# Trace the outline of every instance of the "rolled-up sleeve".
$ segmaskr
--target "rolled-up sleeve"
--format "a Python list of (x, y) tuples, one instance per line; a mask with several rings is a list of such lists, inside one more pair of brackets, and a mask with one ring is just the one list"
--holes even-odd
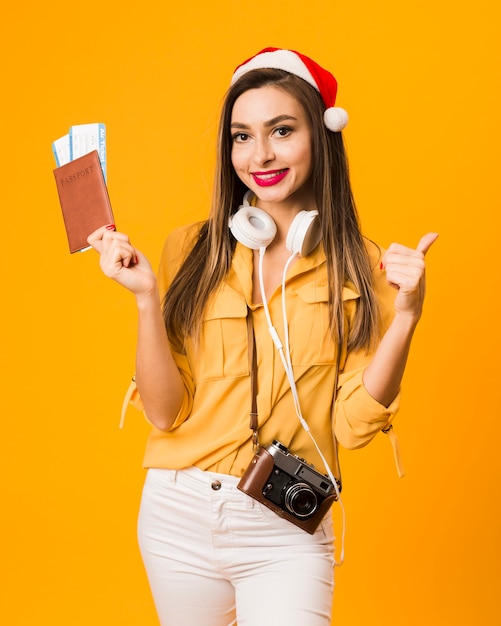
[(387, 408), (372, 397), (365, 388), (363, 381), (363, 375), (366, 365), (362, 367), (340, 373), (335, 408), (335, 418), (334, 429), (336, 438), (341, 445), (348, 449), (355, 449), (367, 445), (375, 436), (378, 432), (389, 427), (398, 411), (400, 403), (400, 392)]

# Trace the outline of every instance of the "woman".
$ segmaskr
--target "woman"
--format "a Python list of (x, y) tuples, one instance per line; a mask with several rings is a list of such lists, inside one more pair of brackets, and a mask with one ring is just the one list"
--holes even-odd
[[(134, 293), (139, 313), (136, 372), (138, 400), (153, 428), (146, 448), (145, 465), (148, 469), (139, 518), (139, 541), (160, 620), (163, 625), (252, 626), (259, 624), (325, 626), (330, 624), (333, 583), (333, 540), (331, 515), (325, 514), (311, 535), (236, 487), (255, 457), (249, 418), (253, 399), (252, 370), (257, 382), (257, 433), (261, 445), (271, 451), (273, 441), (332, 478), (339, 478), (337, 443), (350, 449), (366, 445), (379, 431), (388, 429), (398, 408), (400, 386), (414, 329), (420, 317), (424, 295), (424, 255), (437, 237), (431, 233), (422, 238), (416, 250), (394, 244), (383, 254), (377, 246), (362, 237), (352, 196), (341, 132), (348, 118), (344, 112), (334, 106), (337, 86), (333, 75), (296, 51), (267, 48), (237, 67), (223, 106), (218, 141), (218, 155), (212, 208), (208, 221), (174, 231), (165, 244), (157, 280), (146, 258), (112, 224), (91, 234), (88, 242), (100, 253), (102, 271)], [(255, 346), (255, 370), (250, 358)]]

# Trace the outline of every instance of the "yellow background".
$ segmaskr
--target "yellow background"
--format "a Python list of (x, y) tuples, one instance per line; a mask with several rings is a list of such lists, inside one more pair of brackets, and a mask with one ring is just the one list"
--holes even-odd
[(501, 625), (500, 580), (500, 316), (498, 235), (500, 224), (500, 5), (498, 0), (403, 2), (399, 0), (204, 2), (28, 2), (4, 6), (0, 27), (1, 71), (2, 176), (0, 265), (2, 293), (0, 479), (1, 623), (10, 625), (157, 625), (135, 538), (135, 521), (144, 473), (140, 465), (148, 426), (131, 409), (124, 432), (117, 429), (121, 402), (134, 366), (135, 316), (133, 298), (101, 275), (94, 252), (69, 256), (52, 173), (51, 142), (74, 124), (99, 121), (107, 124), (109, 188), (117, 224), (156, 265), (165, 234), (176, 225), (206, 216), (211, 189), (215, 129), (221, 100), (234, 66), (266, 45), (296, 48), (333, 70), (340, 82), (338, 104), (348, 110), (351, 120), (346, 132), (354, 188), (365, 232), (385, 246), (395, 239), (412, 246), (428, 230), (437, 230), (441, 237), (429, 253), (428, 298), (406, 376), (403, 407), (397, 423), (408, 476), (397, 479), (389, 443), (382, 434), (367, 449), (342, 455), (347, 521), (346, 564), (337, 571), (334, 624), (380, 626)]

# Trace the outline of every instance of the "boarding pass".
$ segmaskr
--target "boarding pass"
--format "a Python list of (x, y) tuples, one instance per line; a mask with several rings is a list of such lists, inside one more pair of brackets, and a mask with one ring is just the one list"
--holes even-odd
[(91, 152), (97, 150), (105, 181), (107, 180), (106, 153), (106, 128), (104, 123), (89, 123), (87, 124), (74, 125), (69, 129), (69, 133), (55, 140), (52, 145), (53, 153), (58, 167), (66, 164), (75, 159)]

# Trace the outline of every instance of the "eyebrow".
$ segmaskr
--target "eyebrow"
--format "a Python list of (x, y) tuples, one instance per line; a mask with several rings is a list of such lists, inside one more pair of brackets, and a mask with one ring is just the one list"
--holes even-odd
[[(273, 126), (278, 123), (289, 120), (296, 121), (298, 119), (290, 115), (284, 114), (275, 117), (263, 123), (265, 126), (269, 127)], [(231, 128), (248, 129), (249, 127), (247, 124), (236, 122), (231, 123)]]

